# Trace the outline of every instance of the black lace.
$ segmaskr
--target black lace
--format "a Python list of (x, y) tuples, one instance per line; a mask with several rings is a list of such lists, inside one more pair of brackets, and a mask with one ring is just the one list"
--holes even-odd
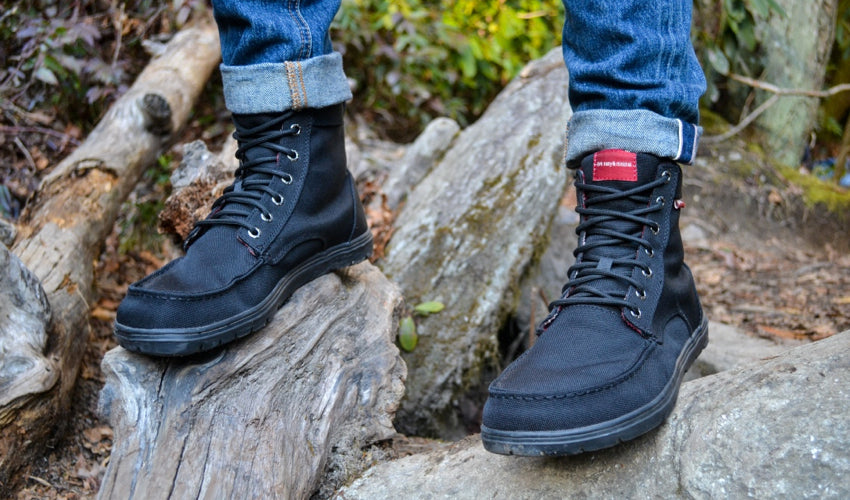
[[(280, 126), (293, 116), (291, 111), (260, 125), (252, 128), (237, 130), (233, 135), (240, 145), (235, 153), (241, 164), (235, 172), (235, 180), (213, 204), (210, 215), (206, 219), (198, 221), (184, 244), (186, 246), (199, 235), (203, 228), (218, 225), (227, 225), (247, 228), (251, 237), (259, 237), (260, 230), (246, 222), (253, 208), (258, 208), (264, 221), (272, 221), (272, 215), (261, 201), (264, 194), (270, 195), (273, 205), (282, 205), (285, 196), (270, 187), (271, 181), (276, 177), (280, 177), (284, 184), (290, 184), (294, 178), (289, 174), (281, 171), (279, 164), (282, 155), (292, 161), (298, 160), (298, 151), (278, 144), (281, 138), (287, 136), (297, 136), (301, 131), (299, 124), (293, 124), (288, 127)], [(249, 158), (248, 151), (256, 153)]]
[[(584, 206), (576, 209), (583, 219), (576, 229), (582, 242), (573, 253), (579, 260), (567, 271), (571, 280), (563, 287), (561, 298), (549, 304), (550, 316), (541, 326), (542, 331), (562, 307), (579, 304), (587, 304), (620, 307), (630, 307), (626, 294), (630, 286), (635, 288), (635, 293), (640, 297), (645, 297), (644, 285), (632, 277), (633, 268), (640, 268), (645, 276), (650, 277), (652, 272), (648, 264), (638, 259), (638, 252), (642, 250), (651, 256), (653, 251), (645, 233), (647, 228), (656, 234), (660, 229), (657, 223), (647, 216), (662, 209), (665, 203), (662, 196), (650, 201), (652, 190), (670, 181), (670, 173), (665, 171), (661, 178), (625, 191), (596, 184), (576, 183), (576, 189), (586, 195)], [(625, 211), (606, 208), (618, 203), (635, 208)], [(632, 310), (634, 316), (639, 316), (639, 310)]]

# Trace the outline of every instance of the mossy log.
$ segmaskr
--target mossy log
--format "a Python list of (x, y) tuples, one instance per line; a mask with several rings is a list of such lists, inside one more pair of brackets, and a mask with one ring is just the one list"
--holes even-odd
[[(166, 46), (162, 54), (151, 60), (132, 86), (112, 107), (79, 148), (57, 165), (45, 179), (21, 219), (19, 234), (12, 250), (41, 281), (53, 314), (44, 343), (36, 348), (57, 377), (35, 377), (14, 401), (0, 409), (4, 416), (0, 424), (0, 496), (15, 471), (41, 453), (45, 441), (54, 431), (58, 422), (64, 421), (70, 395), (76, 380), (89, 331), (89, 308), (96, 298), (93, 286), (93, 263), (105, 238), (111, 230), (121, 205), (135, 186), (143, 171), (154, 161), (170, 138), (170, 132), (179, 130), (187, 120), (192, 107), (220, 58), (217, 30), (208, 18), (181, 31)], [(20, 381), (19, 388), (29, 382)]]

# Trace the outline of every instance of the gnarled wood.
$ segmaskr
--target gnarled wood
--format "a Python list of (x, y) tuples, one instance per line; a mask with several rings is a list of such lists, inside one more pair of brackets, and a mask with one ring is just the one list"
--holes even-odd
[(40, 453), (40, 446), (61, 418), (77, 375), (88, 334), (89, 304), (93, 302), (92, 271), (101, 243), (113, 226), (121, 204), (133, 188), (144, 169), (152, 163), (169, 137), (167, 131), (180, 129), (188, 118), (190, 109), (219, 60), (219, 46), (216, 28), (209, 19), (179, 32), (167, 45), (162, 55), (152, 60), (125, 95), (118, 100), (82, 145), (58, 165), (42, 183), (35, 201), (27, 207), (13, 251), (40, 280), (46, 292), (53, 314), (46, 341), (34, 348), (56, 365), (59, 377), (45, 386), (45, 380), (37, 380), (15, 400), (14, 414), (0, 428), (0, 491), (8, 486), (9, 479), (14, 471)]
[(153, 359), (116, 348), (105, 355), (103, 366), (107, 379), (100, 401), (101, 412), (111, 421), (115, 435), (111, 459), (100, 492), (100, 498), (309, 498), (324, 477), (326, 493), (364, 468), (361, 447), (395, 435), (391, 420), (401, 398), (406, 370), (394, 342), (401, 308), (401, 294), (372, 264), (362, 263), (342, 271), (325, 275), (299, 289), (265, 329), (218, 351), (186, 359)]

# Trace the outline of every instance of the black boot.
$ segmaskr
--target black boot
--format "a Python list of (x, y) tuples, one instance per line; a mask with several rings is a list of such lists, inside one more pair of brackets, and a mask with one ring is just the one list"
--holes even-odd
[(209, 350), (262, 328), (298, 287), (332, 270), (348, 266), (367, 258), (372, 252), (372, 240), (352, 177), (346, 169), (343, 126), (343, 106), (261, 115), (234, 115), (240, 164), (235, 181), (213, 205), (210, 215), (197, 224), (184, 243), (186, 254), (130, 287), (117, 312), (114, 331), (120, 345), (130, 350), (158, 356), (179, 356)]
[(539, 325), (537, 342), (510, 366), (490, 385), (490, 395), (485, 405), (481, 435), (485, 448), (492, 452), (519, 455), (565, 455), (606, 448), (634, 438), (660, 425), (673, 409), (683, 374), (707, 343), (707, 323), (701, 309), (690, 270), (683, 262), (683, 248), (678, 226), (681, 201), (681, 170), (675, 163), (649, 155), (607, 149), (585, 158), (576, 173), (576, 186), (581, 222), (577, 229), (579, 244), (562, 297), (550, 304), (550, 315)]

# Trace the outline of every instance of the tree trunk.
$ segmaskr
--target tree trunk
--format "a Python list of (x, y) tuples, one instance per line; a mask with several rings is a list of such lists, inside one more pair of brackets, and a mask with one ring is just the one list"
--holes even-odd
[[(765, 69), (760, 79), (780, 87), (801, 89), (820, 90), (823, 86), (831, 48), (834, 41), (834, 31), (837, 7), (837, 0), (779, 0), (788, 16), (773, 14), (768, 22), (758, 27), (765, 51), (764, 62)], [(781, 98), (756, 120), (761, 142), (770, 156), (787, 166), (798, 167), (811, 132), (817, 124), (818, 99), (810, 97), (788, 97)], [(756, 106), (770, 97), (768, 93), (757, 92)]]
[(405, 367), (393, 342), (402, 308), (400, 292), (373, 265), (365, 263), (321, 277), (299, 289), (265, 329), (222, 349), (187, 359), (153, 359), (116, 348), (105, 355), (103, 366), (107, 379), (100, 401), (101, 411), (113, 425), (115, 437), (110, 462), (99, 494), (100, 498), (290, 498), (308, 498), (318, 489), (321, 498), (366, 467), (371, 460), (361, 448), (395, 434), (391, 420), (404, 391)]
[(45, 345), (36, 346), (58, 375), (49, 384), (35, 383), (13, 402), (15, 406), (0, 424), (0, 489), (7, 487), (14, 471), (41, 453), (43, 442), (63, 420), (88, 336), (89, 305), (94, 302), (93, 263), (106, 236), (111, 230), (121, 205), (135, 185), (144, 169), (154, 161), (169, 138), (169, 131), (180, 129), (187, 119), (192, 106), (219, 60), (218, 36), (214, 24), (208, 19), (178, 33), (167, 45), (162, 55), (152, 60), (125, 95), (116, 102), (82, 145), (58, 165), (42, 183), (36, 198), (28, 207), (21, 220), (21, 230), (12, 250), (41, 281), (53, 313)]

